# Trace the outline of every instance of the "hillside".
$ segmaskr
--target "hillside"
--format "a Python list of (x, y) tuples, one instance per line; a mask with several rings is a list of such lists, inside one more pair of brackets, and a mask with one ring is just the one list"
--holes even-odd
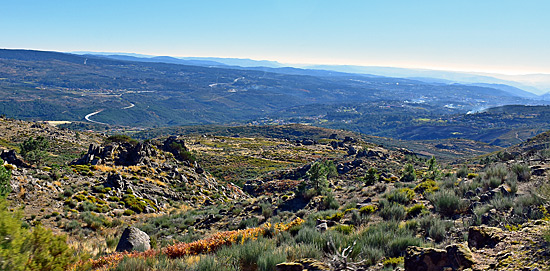
[[(269, 71), (183, 65), (166, 63), (117, 60), (96, 56), (85, 56), (52, 52), (16, 50), (0, 50), (0, 100), (1, 112), (7, 116), (33, 120), (57, 120), (78, 121), (90, 114), (89, 120), (113, 125), (138, 126), (143, 127), (217, 123), (244, 122), (275, 116), (290, 118), (307, 118), (321, 114), (337, 113), (342, 106), (394, 100), (399, 104), (409, 101), (424, 100), (432, 113), (464, 113), (475, 108), (507, 104), (541, 104), (537, 101), (523, 99), (497, 89), (477, 86), (431, 84), (405, 79), (356, 75), (352, 74), (310, 73), (285, 74), (274, 69)], [(321, 113), (318, 109), (306, 111), (292, 109), (314, 104), (317, 109), (327, 105), (329, 110)], [(453, 103), (453, 109), (444, 106)]]
[[(72, 267), (83, 270), (114, 268), (130, 270), (141, 269), (205, 270), (206, 266), (215, 270), (273, 270), (276, 264), (287, 262), (284, 266), (317, 266), (318, 270), (339, 269), (344, 265), (371, 270), (389, 269), (399, 265), (410, 271), (415, 266), (451, 266), (455, 271), (470, 267), (474, 270), (522, 270), (526, 267), (542, 269), (549, 261), (545, 253), (549, 202), (547, 147), (538, 148), (548, 140), (546, 133), (515, 147), (463, 164), (449, 164), (423, 158), (403, 149), (388, 149), (343, 131), (301, 126), (274, 126), (267, 128), (226, 127), (224, 135), (208, 134), (198, 126), (199, 134), (183, 134), (184, 130), (139, 142), (127, 136), (105, 136), (56, 128), (40, 124), (1, 118), (2, 148), (15, 150), (24, 156), (5, 151), (2, 157), (9, 163), (4, 167), (11, 172), (9, 200), (12, 208), (21, 209), (23, 222), (33, 228), (40, 225), (68, 236), (69, 247), (82, 257), (86, 254), (93, 257)], [(135, 226), (150, 236), (150, 249), (144, 252), (113, 252), (122, 232), (128, 226)], [(42, 138), (51, 143), (42, 149), (35, 143), (34, 156), (26, 152), (30, 137), (41, 143)], [(514, 149), (522, 159), (505, 160)], [(445, 260), (435, 262), (433, 256)]]

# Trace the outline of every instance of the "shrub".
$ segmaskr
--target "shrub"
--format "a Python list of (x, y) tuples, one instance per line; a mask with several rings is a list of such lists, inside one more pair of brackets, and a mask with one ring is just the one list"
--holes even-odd
[(287, 248), (287, 256), (288, 260), (292, 261), (300, 259), (309, 258), (318, 259), (322, 257), (323, 256), (323, 252), (316, 246), (311, 244), (306, 244), (300, 243), (302, 244), (294, 244), (291, 246)]
[(514, 205), (513, 199), (512, 198), (503, 196), (499, 194), (489, 201), (490, 204), (494, 206), (497, 210), (507, 210), (513, 207)]
[(369, 168), (364, 178), (365, 185), (373, 185), (378, 181), (379, 177), (376, 168)]
[(11, 191), (10, 178), (11, 180), (11, 171), (4, 166), (4, 162), (1, 158), (0, 161), (0, 198), (5, 198)]
[(381, 204), (379, 215), (385, 220), (395, 220), (399, 221), (404, 219), (406, 215), (405, 208), (401, 205), (393, 202), (389, 202), (387, 203)]
[(399, 189), (395, 189), (386, 194), (385, 197), (388, 201), (403, 204), (405, 205), (410, 203), (414, 197), (415, 195), (414, 191), (412, 189), (408, 188), (401, 188)]
[(359, 209), (359, 212), (362, 214), (370, 214), (374, 213), (377, 209), (377, 207), (373, 205), (366, 205), (368, 206), (364, 206)]
[(35, 138), (31, 137), (27, 138), (24, 142), (19, 145), (20, 149), (20, 153), (23, 157), (26, 160), (33, 163), (39, 163), (45, 158), (47, 154), (46, 150), (49, 148), (50, 144), (48, 140), (42, 136), (39, 136)]
[(445, 216), (451, 216), (464, 210), (466, 206), (459, 196), (455, 194), (454, 190), (446, 189), (448, 190), (441, 190), (434, 193), (428, 198), (435, 207), (436, 211)]
[(449, 229), (453, 226), (453, 222), (441, 220), (440, 218), (435, 216), (429, 215), (430, 216), (425, 216), (418, 219), (418, 223), (420, 228), (424, 230), (424, 235), (433, 239), (436, 243), (442, 242), (445, 238)]
[(469, 179), (473, 179), (479, 176), (478, 174), (474, 173), (468, 173), (467, 178)]
[(335, 212), (335, 213), (331, 215), (326, 217), (326, 219), (334, 221), (340, 221), (342, 217), (343, 219), (344, 213), (340, 212)]
[[(216, 257), (212, 255), (204, 255), (206, 256), (202, 256), (195, 266), (194, 270), (209, 271), (221, 271), (219, 270), (228, 271), (235, 270), (231, 265), (227, 265), (227, 264), (223, 262), (217, 261)], [(131, 269), (126, 269), (129, 270)]]
[(334, 230), (344, 234), (347, 235), (351, 234), (354, 231), (354, 227), (351, 225), (345, 225), (342, 224), (338, 225), (331, 227), (331, 230)]
[(332, 193), (328, 193), (323, 199), (322, 204), (323, 209), (338, 209), (340, 205), (339, 204), (337, 200), (335, 199), (333, 194)]
[(328, 177), (335, 175), (336, 169), (335, 164), (331, 161), (327, 160), (320, 162), (315, 162), (307, 172), (306, 174), (308, 178), (310, 184), (315, 190), (319, 194), (324, 193), (328, 188)]
[(295, 238), (295, 239), (297, 243), (301, 243), (313, 245), (319, 248), (325, 247), (326, 241), (325, 239), (320, 232), (313, 228), (307, 227), (303, 227), (298, 233)]
[(137, 145), (139, 142), (136, 140), (127, 135), (118, 134), (116, 135), (112, 135), (105, 139), (105, 143), (107, 144), (112, 143), (128, 143), (132, 145)]
[(407, 216), (409, 217), (413, 217), (417, 216), (422, 212), (426, 210), (426, 208), (424, 204), (420, 203), (418, 203), (407, 210)]
[(269, 271), (276, 270), (276, 265), (278, 264), (286, 261), (286, 255), (287, 254), (282, 251), (278, 250), (267, 250), (258, 258), (257, 262), (258, 270), (261, 271)]
[(239, 229), (243, 229), (255, 227), (259, 225), (259, 221), (257, 217), (251, 217), (253, 218), (249, 218), (241, 220), (238, 227)]
[(469, 173), (468, 171), (469, 171), (467, 167), (463, 166), (464, 167), (459, 168), (456, 173), (456, 177), (459, 178), (465, 178), (467, 177)]
[(434, 180), (428, 179), (418, 184), (414, 189), (415, 192), (423, 194), (429, 194), (439, 190), (439, 188)]
[(502, 184), (502, 180), (496, 177), (491, 177), (491, 178), (484, 180), (483, 183), (484, 188), (488, 190), (489, 189), (493, 189), (497, 187)]
[(267, 219), (270, 218), (273, 214), (273, 209), (271, 205), (272, 204), (265, 203), (260, 205), (262, 212), (262, 214), (266, 220)]
[(407, 182), (411, 182), (416, 181), (416, 173), (412, 164), (408, 163), (409, 164), (406, 164), (403, 170), (403, 174), (401, 178), (401, 181)]
[(517, 176), (517, 180), (520, 182), (525, 182), (529, 181), (531, 176), (529, 167), (527, 165), (519, 164), (514, 164), (511, 168), (512, 172)]
[(66, 236), (60, 235), (54, 235), (51, 231), (40, 226), (36, 226), (30, 233), (26, 226), (22, 223), (20, 213), (14, 213), (9, 211), (6, 201), (0, 199), (0, 235), (1, 241), (0, 258), (3, 260), (0, 263), (0, 270), (66, 270), (70, 265), (76, 261), (73, 251), (69, 248), (66, 242)]
[(497, 164), (492, 166), (491, 166), (485, 170), (484, 180), (485, 179), (491, 179), (492, 177), (497, 178), (502, 182), (505, 180), (507, 175), (508, 175), (508, 171), (505, 165), (501, 164)]
[(441, 176), (441, 172), (434, 156), (432, 156), (426, 163), (426, 165), (428, 168), (426, 172), (426, 174), (427, 178), (435, 180), (436, 179)]

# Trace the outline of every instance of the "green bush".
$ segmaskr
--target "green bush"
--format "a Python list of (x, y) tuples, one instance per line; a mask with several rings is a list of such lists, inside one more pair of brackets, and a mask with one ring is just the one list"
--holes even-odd
[(394, 202), (380, 201), (380, 206), (379, 215), (385, 220), (394, 220), (398, 221), (403, 220), (406, 216), (405, 208), (401, 205), (397, 203)]
[(514, 164), (511, 168), (512, 172), (516, 175), (518, 181), (521, 182), (525, 182), (529, 181), (531, 176), (529, 167), (527, 165), (519, 164)]
[(469, 172), (468, 168), (464, 166), (460, 168), (456, 171), (456, 177), (459, 178), (466, 178), (468, 176)]
[(508, 175), (508, 171), (505, 165), (501, 164), (497, 164), (491, 166), (485, 170), (484, 179), (489, 180), (487, 179), (495, 178), (499, 179), (501, 183), (505, 180), (506, 180), (506, 176)]
[(0, 198), (5, 198), (11, 191), (10, 178), (11, 180), (11, 171), (4, 166), (4, 162), (1, 158), (0, 161)]
[(46, 150), (51, 146), (48, 140), (42, 136), (39, 136), (35, 138), (31, 137), (27, 138), (24, 142), (19, 145), (20, 153), (26, 161), (33, 163), (41, 163), (47, 155)]
[(66, 270), (76, 259), (74, 252), (69, 248), (66, 242), (66, 237), (62, 235), (54, 235), (51, 231), (40, 226), (36, 226), (32, 231), (29, 231), (21, 219), (21, 214), (10, 212), (6, 200), (0, 200), (0, 257), (2, 260), (0, 263), (0, 270)]
[(415, 192), (423, 194), (429, 194), (439, 190), (439, 188), (437, 184), (434, 180), (428, 179), (418, 184), (414, 189)]
[(436, 243), (442, 242), (446, 238), (448, 230), (453, 226), (453, 222), (442, 220), (438, 217), (431, 215), (427, 215), (429, 216), (424, 216), (418, 219), (418, 223), (421, 229), (424, 230), (424, 236), (432, 238)]
[(388, 201), (393, 202), (399, 203), (405, 205), (409, 204), (412, 200), (414, 198), (415, 194), (413, 190), (409, 188), (398, 188), (400, 189), (395, 189), (386, 194), (385, 197)]
[(403, 170), (403, 174), (401, 178), (401, 181), (407, 182), (411, 182), (416, 181), (416, 173), (413, 165), (409, 163), (407, 164), (406, 164)]
[(192, 270), (209, 271), (230, 271), (237, 270), (232, 265), (228, 265), (224, 262), (220, 261), (218, 261), (216, 256), (210, 255), (204, 255), (206, 256), (202, 256)]
[(308, 178), (309, 184), (316, 190), (317, 194), (321, 194), (325, 193), (328, 189), (328, 178), (336, 175), (336, 168), (333, 162), (329, 160), (318, 162), (313, 163), (313, 164), (306, 174)]
[(349, 225), (339, 224), (341, 225), (337, 225), (330, 228), (332, 230), (334, 230), (344, 234), (347, 235), (351, 234), (354, 230), (354, 226), (350, 225)]
[(416, 204), (407, 210), (407, 216), (409, 217), (413, 217), (417, 216), (421, 213), (426, 210), (425, 204), (419, 203), (417, 204)]
[(444, 190), (441, 190), (434, 193), (429, 197), (430, 202), (434, 205), (437, 212), (445, 216), (451, 216), (458, 213), (462, 212), (466, 208), (465, 204), (457, 194), (453, 191), (455, 190), (448, 189)]
[(127, 135), (118, 134), (116, 135), (112, 135), (105, 139), (105, 144), (114, 143), (128, 143), (132, 145), (137, 145), (139, 142), (136, 140)]
[(379, 177), (376, 168), (369, 168), (364, 178), (365, 185), (373, 185), (378, 181)]
[(370, 214), (374, 213), (377, 209), (377, 207), (373, 205), (366, 205), (368, 206), (364, 206), (359, 209), (359, 212), (362, 214)]
[(323, 198), (322, 205), (323, 209), (338, 209), (340, 205), (339, 205), (338, 201), (334, 198), (334, 195), (330, 192)]

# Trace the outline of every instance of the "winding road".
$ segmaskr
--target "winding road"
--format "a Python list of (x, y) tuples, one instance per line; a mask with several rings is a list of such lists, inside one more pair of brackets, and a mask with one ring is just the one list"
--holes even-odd
[(90, 117), (99, 113), (103, 111), (103, 109), (96, 111), (85, 116), (85, 118), (87, 121), (99, 124), (102, 124), (107, 125), (106, 123), (95, 121), (90, 119)]
[[(101, 110), (96, 111), (92, 113), (88, 114), (85, 116), (85, 120), (89, 121), (90, 122), (99, 124), (108, 125), (107, 123), (99, 122), (100, 121), (95, 121), (89, 118), (91, 117), (102, 112), (105, 109), (101, 109)], [(129, 109), (135, 107), (135, 104), (131, 103), (129, 104), (131, 105), (121, 108), (122, 109)]]

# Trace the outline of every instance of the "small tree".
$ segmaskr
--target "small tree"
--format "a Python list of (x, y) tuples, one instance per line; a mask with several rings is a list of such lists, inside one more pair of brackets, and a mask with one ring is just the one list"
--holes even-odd
[(29, 138), (19, 145), (20, 149), (20, 154), (28, 161), (34, 163), (40, 163), (46, 156), (46, 151), (50, 145), (48, 140), (42, 136), (38, 136), (36, 139), (32, 137)]
[(313, 187), (318, 194), (324, 193), (328, 188), (328, 177), (334, 176), (336, 171), (335, 164), (331, 161), (327, 160), (322, 162), (315, 162), (311, 167), (306, 174), (309, 180), (309, 184)]
[(379, 176), (376, 168), (370, 168), (367, 172), (364, 178), (364, 181), (366, 185), (374, 185), (379, 178)]
[(404, 168), (403, 173), (403, 177), (402, 175), (401, 181), (408, 182), (416, 181), (416, 173), (413, 165), (409, 163), (407, 163)]
[(4, 166), (4, 162), (1, 158), (0, 160), (0, 198), (4, 198), (8, 195), (7, 194), (11, 192), (10, 180), (11, 178), (11, 172)]
[(426, 162), (426, 166), (428, 167), (426, 174), (426, 177), (430, 179), (436, 180), (441, 174), (441, 172), (434, 156), (433, 156)]

